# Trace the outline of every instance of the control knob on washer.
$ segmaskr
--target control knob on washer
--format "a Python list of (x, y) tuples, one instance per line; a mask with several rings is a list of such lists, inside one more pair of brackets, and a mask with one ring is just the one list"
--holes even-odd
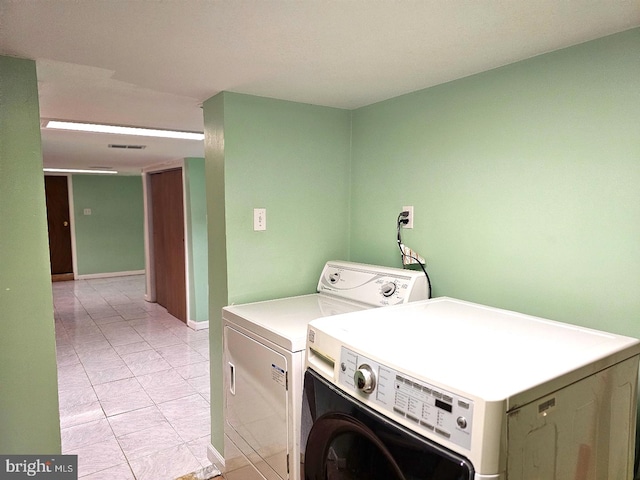
[(372, 392), (375, 388), (376, 384), (375, 375), (371, 367), (366, 364), (361, 364), (354, 374), (354, 381), (357, 388), (363, 392), (368, 394)]
[(381, 290), (383, 296), (388, 297), (389, 297), (395, 293), (397, 287), (395, 283), (391, 282), (389, 282), (382, 285)]
[(462, 416), (461, 416), (457, 418), (457, 422), (458, 426), (462, 429), (464, 429), (467, 427), (468, 423), (466, 419)]

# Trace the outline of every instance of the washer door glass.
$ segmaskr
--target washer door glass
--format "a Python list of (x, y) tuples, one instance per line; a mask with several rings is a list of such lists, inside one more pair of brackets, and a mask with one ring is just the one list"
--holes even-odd
[(306, 478), (337, 479), (363, 479), (384, 478), (390, 480), (406, 480), (399, 467), (386, 447), (367, 426), (355, 419), (340, 413), (326, 414), (318, 419), (311, 430), (307, 443), (307, 451), (305, 469)]
[(303, 480), (469, 480), (473, 478), (474, 472), (467, 460), (413, 432), (370, 409), (309, 371), (305, 374), (304, 410), (309, 415), (311, 423), (307, 433), (303, 433), (304, 457)]

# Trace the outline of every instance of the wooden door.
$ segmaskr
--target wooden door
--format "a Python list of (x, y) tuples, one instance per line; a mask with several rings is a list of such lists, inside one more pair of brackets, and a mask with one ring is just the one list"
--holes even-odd
[(73, 280), (73, 267), (71, 241), (71, 233), (68, 190), (68, 181), (66, 176), (45, 176), (45, 188), (49, 241), (49, 246), (52, 280)]
[(150, 174), (153, 232), (153, 248), (155, 276), (156, 301), (167, 309), (172, 315), (186, 323), (186, 293), (185, 260), (182, 170), (178, 169)]

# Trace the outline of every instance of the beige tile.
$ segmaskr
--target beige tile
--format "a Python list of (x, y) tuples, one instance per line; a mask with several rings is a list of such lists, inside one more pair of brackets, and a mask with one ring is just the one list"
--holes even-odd
[(134, 374), (134, 375), (139, 376), (147, 375), (147, 374), (171, 369), (171, 365), (163, 359), (157, 359), (159, 360), (145, 361), (147, 362), (135, 363), (128, 366)]
[(124, 463), (81, 477), (82, 480), (136, 480), (134, 476), (128, 463)]
[(141, 430), (124, 435), (117, 438), (120, 445), (127, 458), (130, 462), (134, 459), (147, 456), (159, 451), (167, 449), (184, 443), (180, 436), (179, 436), (168, 422), (165, 421), (153, 427)]
[(88, 370), (87, 374), (93, 386), (133, 377), (133, 374), (126, 365), (121, 365), (113, 368), (107, 368), (95, 370)]
[(136, 378), (127, 378), (99, 385), (94, 387), (96, 394), (101, 401), (120, 397), (125, 395), (143, 391), (142, 387)]
[(210, 365), (208, 361), (203, 362), (193, 363), (187, 365), (176, 367), (175, 370), (177, 372), (186, 380), (194, 379), (198, 377), (209, 377), (210, 370)]
[(58, 384), (61, 391), (72, 388), (85, 387), (90, 387), (91, 385), (83, 366), (80, 363), (69, 365), (58, 365)]
[(100, 402), (105, 413), (109, 417), (151, 406), (154, 404), (151, 398), (143, 391), (139, 391), (127, 394), (102, 400)]
[(95, 401), (93, 402), (70, 406), (69, 407), (60, 409), (60, 425), (61, 429), (73, 426), (104, 419), (105, 415), (99, 402)]
[(118, 323), (124, 321), (124, 319), (119, 315), (116, 315), (112, 316), (93, 319), (94, 323), (99, 326), (102, 326), (114, 323)]
[(210, 435), (211, 431), (210, 416), (208, 412), (200, 412), (193, 415), (178, 418), (171, 421), (171, 425), (181, 438), (183, 441), (188, 442)]
[(155, 348), (180, 344), (184, 343), (178, 338), (174, 335), (170, 333), (162, 333), (160, 334), (150, 335), (144, 339)]
[(182, 418), (205, 413), (210, 412), (210, 404), (199, 394), (195, 394), (190, 396), (158, 404), (158, 407), (165, 417), (171, 422), (175, 421)]
[(200, 469), (200, 464), (187, 447), (186, 445), (182, 444), (165, 450), (160, 451), (148, 456), (136, 459), (130, 462), (133, 471), (137, 480), (173, 480), (178, 477)]
[[(114, 436), (103, 441), (89, 445), (85, 445), (68, 451), (63, 451), (63, 454), (78, 455), (78, 477), (83, 478), (87, 475), (96, 474), (96, 472), (104, 472), (120, 465), (126, 465), (126, 458)], [(104, 477), (105, 473), (94, 478), (109, 478), (109, 480), (132, 479), (132, 475), (127, 478), (125, 469), (119, 468), (113, 471), (122, 476)]]
[(151, 350), (152, 348), (148, 343), (143, 341), (133, 343), (124, 345), (118, 345), (113, 347), (116, 351), (121, 356), (131, 353), (135, 353), (147, 350)]
[(62, 449), (64, 453), (71, 450), (101, 442), (115, 437), (107, 420), (104, 418), (99, 420), (85, 423), (65, 428), (61, 430)]
[(108, 417), (108, 420), (116, 437), (120, 437), (128, 434), (159, 426), (167, 420), (156, 406), (152, 405), (144, 408)]
[(59, 389), (59, 409), (67, 409), (71, 407), (94, 402), (98, 400), (93, 389), (89, 383), (89, 386), (73, 387), (69, 387), (65, 386), (61, 389)]
[(197, 438), (186, 443), (188, 447), (192, 453), (198, 460), (204, 468), (212, 464), (208, 457), (208, 453), (207, 455), (208, 448), (211, 443), (210, 435), (206, 435), (208, 436)]
[(80, 360), (78, 356), (74, 351), (73, 353), (66, 355), (58, 355), (57, 358), (57, 363), (58, 367), (80, 364)]
[(158, 360), (162, 358), (160, 354), (152, 349), (150, 350), (145, 350), (132, 353), (122, 354), (121, 356), (124, 362), (128, 365)]

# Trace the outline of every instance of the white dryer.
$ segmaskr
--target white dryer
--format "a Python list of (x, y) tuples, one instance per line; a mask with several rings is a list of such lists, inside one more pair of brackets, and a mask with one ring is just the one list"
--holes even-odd
[(383, 306), (401, 304), (430, 297), (425, 275), (421, 272), (347, 262), (331, 261), (324, 266), (317, 287), (318, 293), (286, 298), (225, 307), (222, 312), (223, 326), (225, 398), (224, 402), (225, 430), (224, 474), (227, 479), (240, 479), (297, 480), (299, 476), (299, 454), (300, 418), (307, 324), (317, 318)]

